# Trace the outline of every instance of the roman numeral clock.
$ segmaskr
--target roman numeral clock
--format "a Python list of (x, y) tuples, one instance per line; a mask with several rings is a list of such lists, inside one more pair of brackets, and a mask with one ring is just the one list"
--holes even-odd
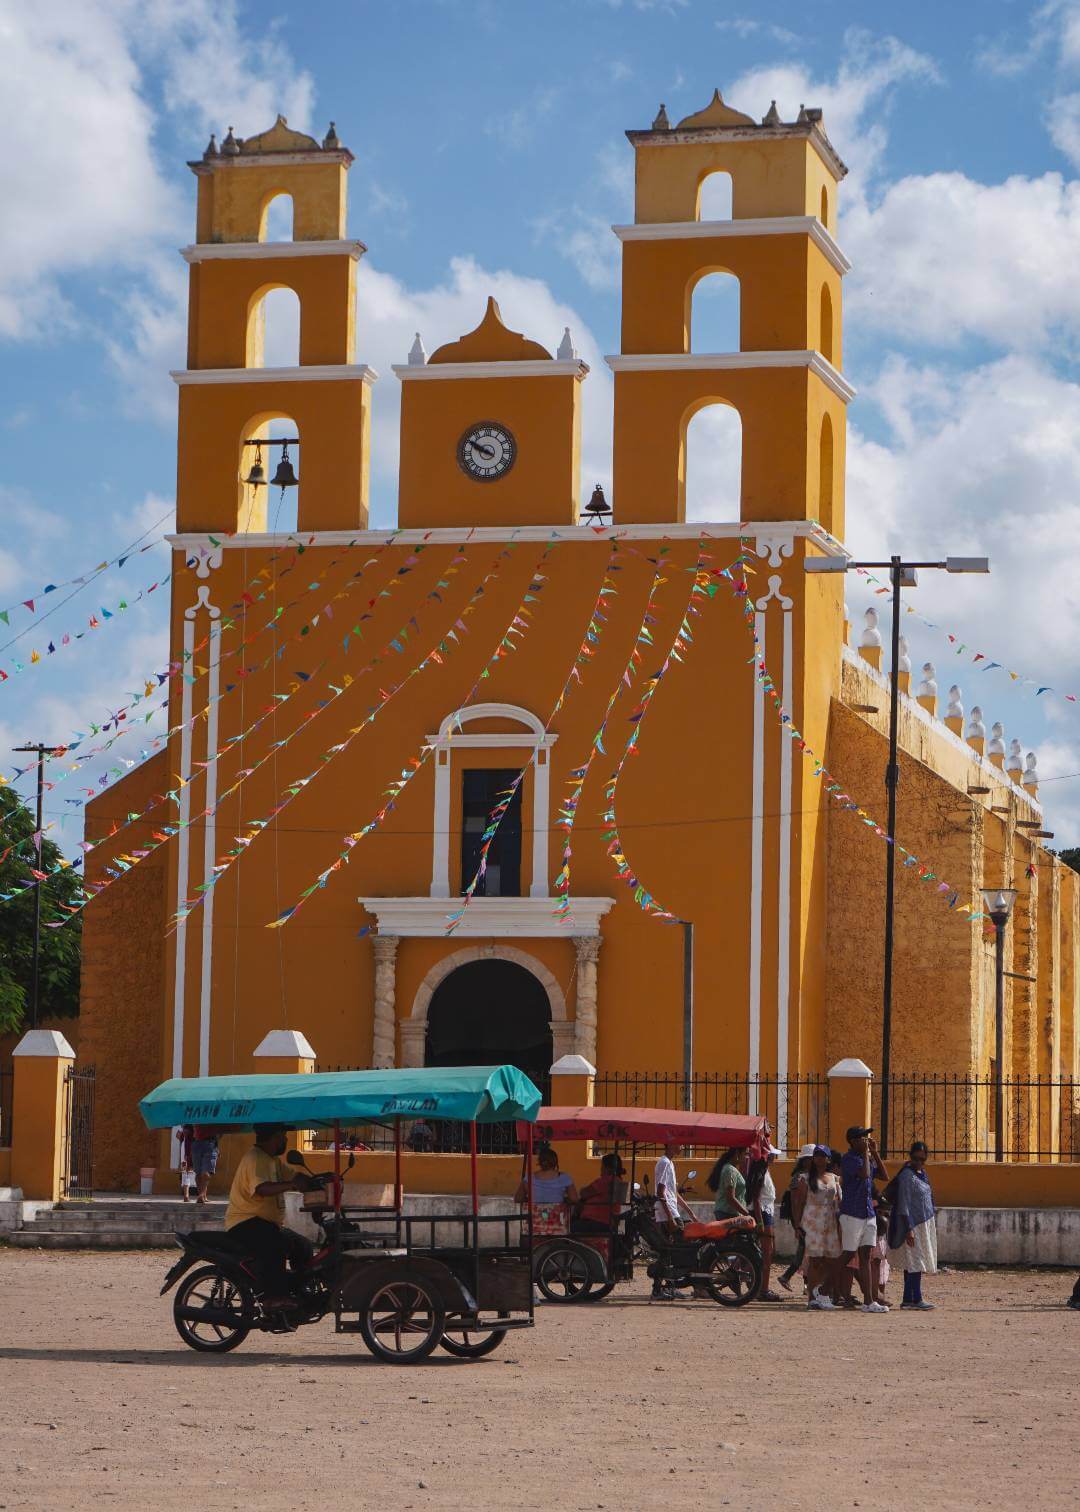
[(589, 368), (574, 355), (567, 336), (557, 358), (538, 343), (506, 328), (494, 299), (490, 299), (479, 327), (427, 357), (418, 338), (407, 363), (393, 368), (402, 383), (398, 524), (401, 529), (490, 526), (571, 525), (579, 521), (580, 386)]

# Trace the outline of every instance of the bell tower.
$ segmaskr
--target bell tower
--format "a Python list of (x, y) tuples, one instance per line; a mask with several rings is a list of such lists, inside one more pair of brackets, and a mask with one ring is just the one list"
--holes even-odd
[[(847, 403), (854, 393), (841, 372), (841, 278), (850, 267), (835, 241), (837, 186), (847, 171), (825, 134), (820, 111), (802, 108), (795, 123), (781, 121), (774, 104), (760, 124), (728, 107), (717, 90), (708, 107), (671, 127), (663, 105), (650, 130), (626, 132), (635, 152), (635, 222), (613, 228), (623, 245), (621, 354), (607, 359), (615, 374), (614, 503), (618, 523), (683, 521), (686, 515), (686, 431), (696, 412), (713, 403), (733, 406), (742, 421), (741, 520), (816, 520), (837, 536), (843, 535), (843, 490)], [(691, 316), (695, 287), (715, 271), (738, 279), (740, 303), (738, 350), (721, 352), (691, 352)], [(701, 220), (702, 185), (715, 172), (730, 175), (733, 206), (728, 220)]]
[[(280, 419), (300, 444), (289, 455), (299, 474), (298, 527), (303, 530), (367, 527), (371, 384), (377, 375), (354, 361), (356, 264), (366, 247), (346, 238), (346, 175), (353, 159), (332, 128), (322, 142), (292, 129), (281, 115), (268, 131), (244, 141), (230, 131), (219, 148), (213, 136), (201, 160), (188, 164), (198, 179), (196, 242), (182, 252), (190, 267), (188, 368), (172, 375), (179, 387), (177, 529), (257, 532), (267, 529), (267, 486), (244, 483), (257, 452), (249, 443), (267, 439), (270, 422)], [(299, 350), (293, 366), (264, 366), (263, 335), (266, 294), (281, 288), (293, 291), (299, 304)], [(293, 241), (266, 241), (269, 206), (280, 196), (288, 196), (293, 206)], [(261, 457), (268, 478), (278, 457), (270, 450)]]

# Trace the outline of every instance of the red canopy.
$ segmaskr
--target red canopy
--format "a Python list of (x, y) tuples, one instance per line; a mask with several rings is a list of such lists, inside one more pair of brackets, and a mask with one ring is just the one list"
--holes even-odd
[[(769, 1124), (763, 1116), (708, 1113), (638, 1107), (542, 1107), (532, 1128), (534, 1143), (541, 1140), (595, 1140), (662, 1144), (670, 1142), (688, 1145), (748, 1148), (757, 1156), (763, 1156), (769, 1141)], [(524, 1141), (527, 1124), (518, 1122), (518, 1137)]]

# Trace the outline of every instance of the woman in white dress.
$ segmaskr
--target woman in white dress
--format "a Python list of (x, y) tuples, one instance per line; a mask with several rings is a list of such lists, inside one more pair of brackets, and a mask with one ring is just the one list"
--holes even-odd
[(923, 1275), (937, 1272), (937, 1242), (935, 1210), (931, 1188), (925, 1168), (929, 1150), (923, 1141), (915, 1141), (910, 1148), (908, 1161), (890, 1185), (894, 1189), (886, 1194), (892, 1201), (888, 1237), (890, 1263), (904, 1271), (904, 1294), (901, 1308), (911, 1310), (931, 1310), (935, 1305), (923, 1299), (921, 1287)]

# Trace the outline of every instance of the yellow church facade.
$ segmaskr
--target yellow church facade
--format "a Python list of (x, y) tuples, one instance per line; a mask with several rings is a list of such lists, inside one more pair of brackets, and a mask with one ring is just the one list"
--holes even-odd
[[(623, 330), (614, 370), (613, 522), (582, 515), (580, 394), (590, 374), (564, 333), (513, 333), (490, 300), (471, 332), (427, 355), (420, 343), (383, 377), (363, 363), (364, 317), (354, 280), (365, 246), (346, 234), (346, 182), (352, 158), (332, 131), (322, 144), (279, 123), (258, 138), (212, 146), (198, 162), (186, 367), (174, 375), (179, 394), (177, 512), (173, 549), (169, 746), (89, 805), (87, 882), (103, 886), (85, 913), (81, 1054), (98, 1064), (97, 1184), (128, 1185), (138, 1164), (169, 1161), (137, 1121), (136, 1099), (163, 1076), (242, 1072), (275, 1029), (304, 1035), (323, 1065), (380, 1066), (514, 1061), (537, 1076), (570, 1053), (605, 1071), (681, 1072), (684, 1066), (684, 920), (693, 923), (693, 1068), (785, 1079), (855, 1056), (879, 1065), (884, 842), (830, 798), (804, 743), (880, 823), (887, 687), (873, 628), (847, 623), (841, 577), (805, 574), (807, 555), (843, 554), (846, 411), (854, 392), (842, 373), (842, 283), (849, 266), (835, 238), (842, 165), (816, 111), (754, 122), (715, 99), (696, 116), (628, 133), (636, 164), (635, 222), (622, 228)], [(970, 902), (983, 884), (1015, 884), (1022, 892), (1010, 941), (1008, 1068), (1013, 1074), (1077, 1074), (1079, 881), (1041, 845), (1037, 788), (953, 713), (946, 723), (929, 683), (919, 698), (904, 690), (899, 837)], [(993, 959), (983, 935), (900, 869), (893, 1067), (987, 1076), (993, 1051)], [(686, 431), (696, 412), (716, 404), (734, 407), (743, 425), (740, 519), (686, 520)], [(386, 380), (402, 385), (398, 525), (368, 529), (371, 413)], [(719, 269), (740, 281), (739, 350), (692, 353), (689, 316), (696, 283)], [(299, 365), (263, 365), (262, 301), (279, 287), (300, 299)], [(286, 460), (270, 424), (283, 421), (298, 478), (296, 530), (274, 532), (272, 475)], [(716, 172), (732, 179), (731, 219), (700, 219), (702, 185)], [(293, 200), (294, 240), (266, 241), (269, 206), (282, 194)], [(800, 735), (778, 718), (770, 685)]]

